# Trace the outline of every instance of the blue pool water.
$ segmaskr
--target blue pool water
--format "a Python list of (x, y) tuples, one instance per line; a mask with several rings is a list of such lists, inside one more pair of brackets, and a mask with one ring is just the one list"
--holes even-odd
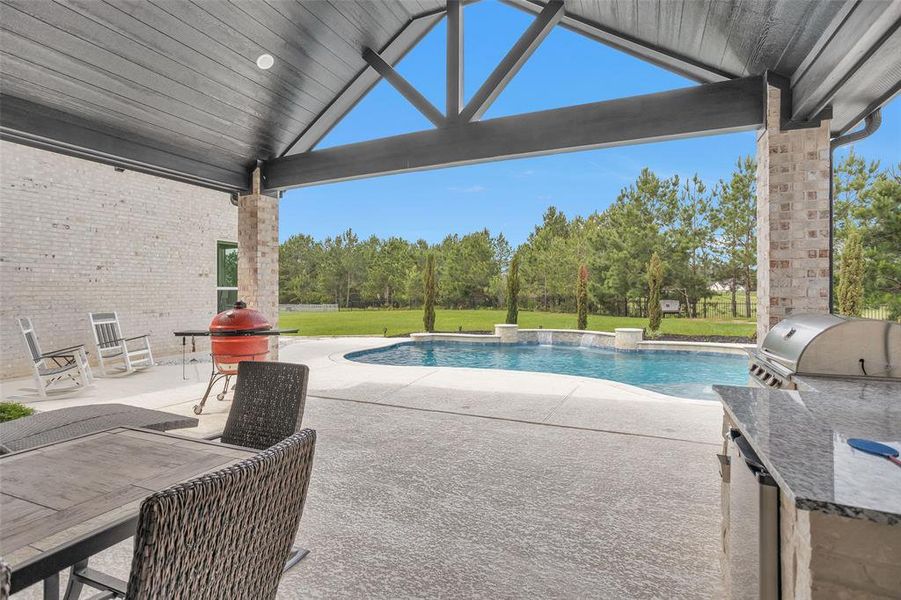
[(641, 351), (619, 352), (612, 349), (569, 346), (525, 345), (481, 345), (450, 342), (418, 344), (407, 342), (381, 348), (346, 354), (348, 360), (373, 364), (415, 366), (460, 367), (532, 371), (582, 376), (616, 381), (675, 396), (700, 399), (718, 400), (712, 389), (713, 384), (748, 385), (747, 359), (741, 356), (667, 351)]

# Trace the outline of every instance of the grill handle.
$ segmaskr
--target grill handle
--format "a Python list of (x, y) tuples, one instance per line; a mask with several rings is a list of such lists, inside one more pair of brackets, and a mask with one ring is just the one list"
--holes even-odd
[[(776, 355), (762, 348), (759, 354), (766, 359), (766, 367), (776, 372), (783, 377), (790, 377), (797, 368), (797, 362)], [(786, 362), (794, 366), (794, 370), (789, 368), (781, 363)]]

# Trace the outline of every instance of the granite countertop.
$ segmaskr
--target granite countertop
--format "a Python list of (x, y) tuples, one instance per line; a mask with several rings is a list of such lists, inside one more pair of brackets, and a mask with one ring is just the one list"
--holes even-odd
[(803, 378), (802, 387), (810, 389), (783, 391), (770, 389), (732, 386), (714, 386), (731, 420), (744, 435), (784, 493), (789, 495), (800, 509), (821, 511), (893, 525), (901, 525), (901, 467), (885, 459), (852, 449), (846, 440), (855, 437), (872, 439), (901, 450), (901, 383)]

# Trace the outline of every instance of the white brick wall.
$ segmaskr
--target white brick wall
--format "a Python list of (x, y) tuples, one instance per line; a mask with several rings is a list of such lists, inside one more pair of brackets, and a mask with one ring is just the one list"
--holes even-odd
[(84, 342), (95, 353), (87, 316), (88, 311), (118, 311), (125, 335), (151, 334), (152, 346), (157, 357), (181, 351), (180, 343), (171, 333), (178, 328), (205, 328), (216, 311), (216, 240), (237, 241), (237, 211), (227, 194), (130, 171), (116, 172), (113, 167), (0, 141), (0, 378), (28, 374), (30, 367), (15, 316), (31, 316), (44, 351)]

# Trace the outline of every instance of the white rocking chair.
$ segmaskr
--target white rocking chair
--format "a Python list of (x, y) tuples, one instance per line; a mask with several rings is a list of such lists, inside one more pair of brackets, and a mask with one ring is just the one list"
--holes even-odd
[(101, 370), (104, 375), (110, 375), (107, 363), (122, 361), (116, 368), (122, 374), (132, 373), (139, 369), (150, 367), (154, 365), (148, 334), (127, 338), (122, 337), (117, 312), (89, 313)]
[[(55, 395), (61, 395), (80, 391), (93, 384), (93, 375), (87, 359), (87, 354), (83, 345), (64, 348), (45, 353), (41, 351), (30, 317), (19, 317), (17, 321), (24, 337), (28, 351), (33, 361), (34, 377), (40, 398), (48, 398), (48, 391)], [(58, 385), (64, 383), (72, 384), (61, 388)]]

